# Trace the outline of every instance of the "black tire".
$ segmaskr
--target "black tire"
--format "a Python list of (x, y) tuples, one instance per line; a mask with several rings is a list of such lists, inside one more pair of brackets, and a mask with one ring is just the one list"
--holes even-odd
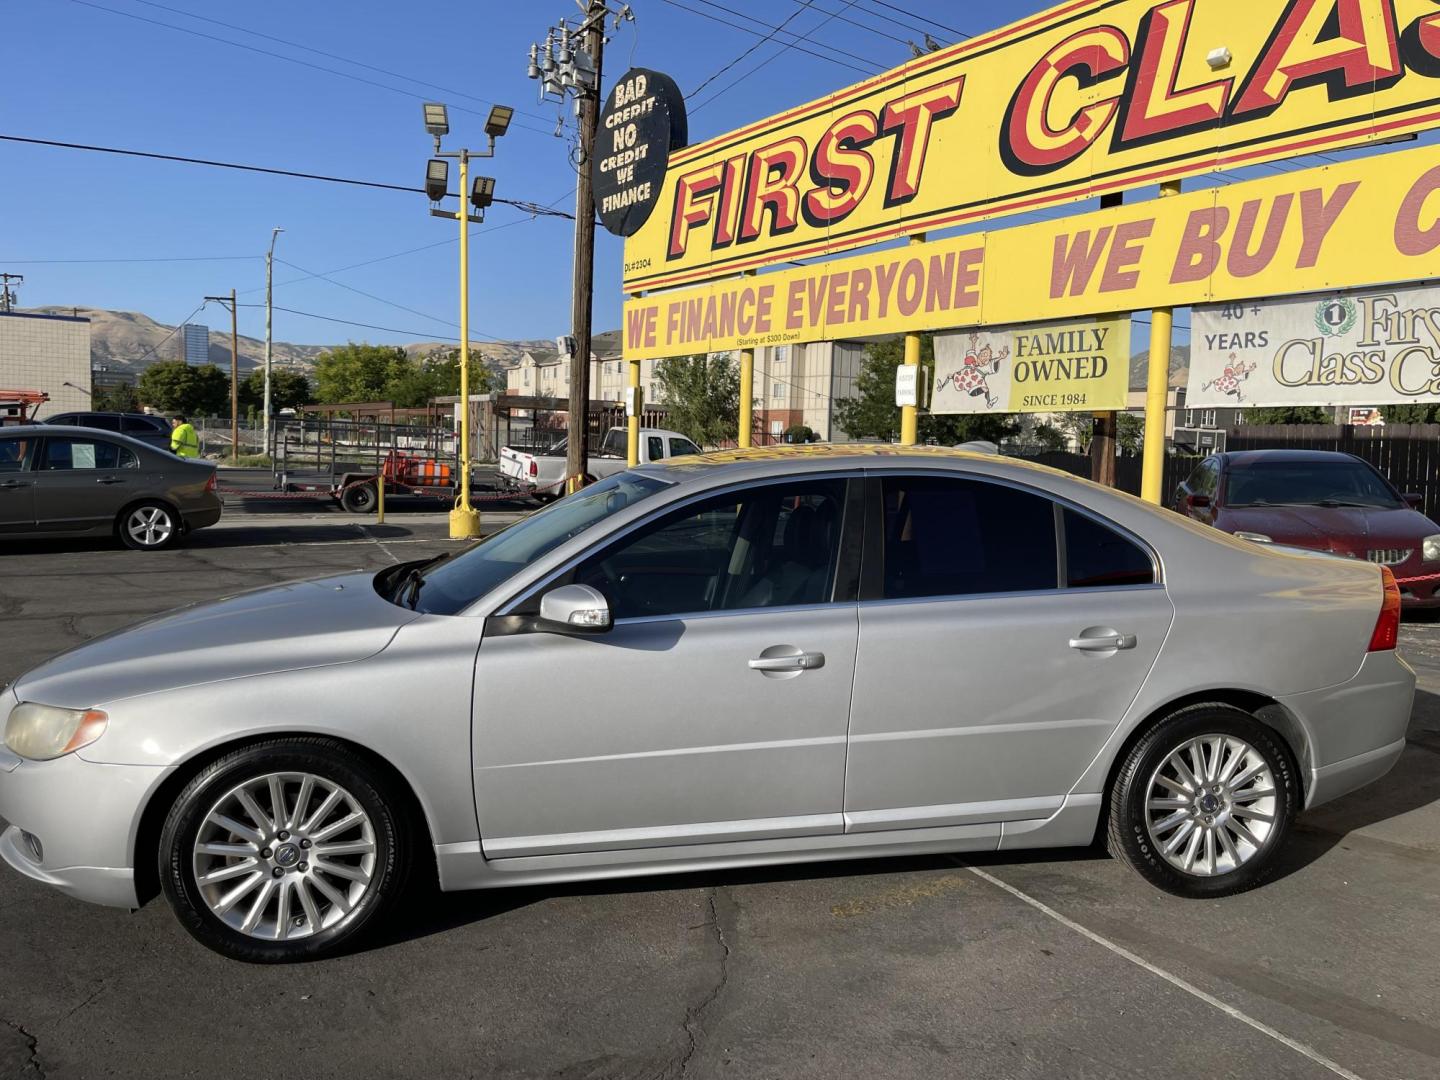
[[(1110, 852), (1162, 890), (1184, 898), (1205, 899), (1227, 896), (1255, 888), (1270, 877), (1300, 805), (1300, 781), (1293, 755), (1281, 736), (1248, 713), (1229, 706), (1213, 704), (1188, 707), (1163, 720), (1141, 737), (1121, 764), (1108, 797), (1108, 845)], [(1168, 795), (1159, 784), (1151, 791), (1153, 780), (1172, 755), (1194, 741), (1224, 736), (1244, 742), (1262, 761), (1274, 783), (1267, 789), (1261, 776), (1232, 799), (1228, 785), (1219, 793), (1197, 797), (1174, 790), (1164, 800), (1188, 805), (1149, 809), (1151, 798)], [(1173, 864), (1164, 849), (1186, 828), (1185, 820), (1156, 836), (1148, 815), (1157, 814), (1159, 826), (1169, 817), (1166, 811), (1195, 818), (1186, 835), (1201, 834), (1200, 846), (1219, 855), (1199, 854), (1195, 873)], [(1262, 808), (1270, 819), (1268, 833), (1259, 838), (1257, 815)], [(1198, 749), (1202, 766), (1209, 767), (1214, 757), (1208, 742)], [(1231, 779), (1241, 779), (1258, 761), (1241, 762)], [(1183, 838), (1175, 857), (1183, 862), (1191, 841)], [(1221, 846), (1227, 843), (1245, 858), (1240, 863)], [(1249, 844), (1234, 830), (1237, 826), (1260, 843)], [(1273, 797), (1255, 800), (1253, 792), (1272, 789)], [(1205, 838), (1200, 822), (1208, 822), (1215, 841)], [(1227, 744), (1221, 762), (1227, 762), (1235, 744)]]
[(177, 542), (183, 531), (183, 521), (178, 512), (171, 506), (159, 501), (146, 501), (126, 507), (116, 518), (116, 532), (123, 544), (132, 550), (155, 551), (167, 549)]
[[(406, 804), (368, 761), (336, 741), (315, 736), (269, 740), (238, 749), (205, 766), (178, 795), (166, 818), (159, 845), (159, 875), (164, 894), (185, 929), (207, 947), (227, 957), (253, 963), (282, 963), (311, 960), (335, 953), (377, 924), (403, 894), (413, 864), (415, 831), (405, 812)], [(369, 883), (350, 884), (321, 868), (322, 857), (332, 863), (345, 857), (321, 855), (320, 847), (286, 833), (283, 846), (278, 833), (255, 844), (257, 855), (228, 855), (218, 868), (235, 871), (220, 888), (231, 889), (230, 880), (244, 883), (259, 869), (254, 888), (272, 898), (263, 902), (264, 917), (253, 935), (228, 923), (210, 907), (197, 876), (197, 845), (202, 827), (214, 830), (212, 814), (242, 785), (275, 774), (316, 777), (307, 807), (317, 811), (328, 785), (340, 789), (369, 820), (356, 827), (373, 854), (356, 856), (355, 868), (369, 866)], [(311, 921), (308, 907), (293, 911), (285, 923), (305, 932), (286, 941), (257, 935), (267, 924), (278, 929), (281, 921), (280, 893), (288, 891), (286, 908), (299, 903), (302, 890), (319, 908), (318, 919)], [(350, 905), (341, 909), (321, 894), (322, 882), (334, 891), (345, 890)], [(295, 821), (304, 821), (299, 791), (293, 793)], [(262, 793), (259, 808), (281, 818)], [(236, 914), (251, 903), (251, 892), (233, 906)], [(247, 846), (245, 838), (233, 833), (226, 842)], [(284, 882), (285, 888), (269, 885), (268, 876)], [(343, 799), (334, 814), (348, 811)], [(316, 861), (291, 863), (291, 857)]]
[(356, 514), (368, 514), (376, 511), (378, 503), (378, 492), (374, 483), (366, 483), (348, 487), (342, 492), (340, 499), (342, 507), (348, 512)]

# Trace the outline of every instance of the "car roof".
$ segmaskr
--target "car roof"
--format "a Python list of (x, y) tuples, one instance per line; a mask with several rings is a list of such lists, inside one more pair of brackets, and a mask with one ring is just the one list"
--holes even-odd
[(1344, 452), (1295, 449), (1268, 449), (1266, 450), (1236, 451), (1227, 452), (1221, 455), (1230, 465), (1246, 465), (1264, 462), (1306, 463), (1316, 463), (1353, 462), (1361, 459)]
[(802, 466), (823, 466), (827, 469), (908, 467), (918, 465), (943, 465), (980, 464), (990, 468), (999, 465), (1050, 476), (1062, 475), (1069, 479), (1077, 479), (1070, 474), (1017, 458), (1006, 458), (987, 453), (933, 446), (901, 446), (889, 444), (830, 444), (820, 443), (723, 450), (697, 455), (677, 456), (663, 461), (637, 467), (636, 471), (678, 483), (713, 478), (719, 470), (746, 475), (784, 474)]
[(123, 433), (83, 426), (40, 423), (38, 424), (0, 426), (0, 436), (9, 436), (17, 434), (41, 437), (53, 437), (59, 435), (73, 435), (91, 439), (114, 440), (128, 446), (137, 447), (146, 451), (154, 451), (155, 447), (150, 444)]

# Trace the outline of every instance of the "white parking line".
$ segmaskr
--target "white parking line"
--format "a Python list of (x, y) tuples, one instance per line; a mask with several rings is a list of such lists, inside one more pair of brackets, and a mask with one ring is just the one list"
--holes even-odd
[(1359, 1076), (1304, 1044), (1299, 1042), (1228, 1004), (1179, 977), (1161, 968), (1123, 947), (1092, 931), (1011, 885), (972, 865), (956, 859), (956, 863), (981, 879), (1006, 892), (1038, 911), (1107, 950), (1157, 976), (1235, 1019), (1288, 1047), (1345, 1080), (1362, 1080)]

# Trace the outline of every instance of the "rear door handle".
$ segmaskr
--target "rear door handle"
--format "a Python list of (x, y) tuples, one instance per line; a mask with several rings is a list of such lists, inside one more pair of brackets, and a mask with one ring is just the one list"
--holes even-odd
[(13, 480), (9, 481), (0, 482), (0, 489), (16, 489), (30, 486), (31, 482), (27, 481), (16, 481)]
[(105, 477), (97, 478), (95, 482), (98, 484), (107, 485), (117, 484), (125, 482), (123, 478), (110, 476), (112, 477)]
[(823, 653), (802, 653), (794, 655), (751, 659), (748, 664), (749, 669), (764, 672), (800, 672), (819, 669), (825, 665), (825, 657)]
[(1138, 643), (1136, 636), (1116, 633), (1086, 636), (1070, 639), (1069, 648), (1083, 652), (1107, 652), (1135, 649)]

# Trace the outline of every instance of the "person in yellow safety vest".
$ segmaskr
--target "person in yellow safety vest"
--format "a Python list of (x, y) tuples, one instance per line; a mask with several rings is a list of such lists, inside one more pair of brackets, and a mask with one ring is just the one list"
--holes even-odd
[(200, 443), (198, 433), (183, 414), (172, 418), (171, 448), (173, 453), (182, 458), (198, 458), (200, 454)]

